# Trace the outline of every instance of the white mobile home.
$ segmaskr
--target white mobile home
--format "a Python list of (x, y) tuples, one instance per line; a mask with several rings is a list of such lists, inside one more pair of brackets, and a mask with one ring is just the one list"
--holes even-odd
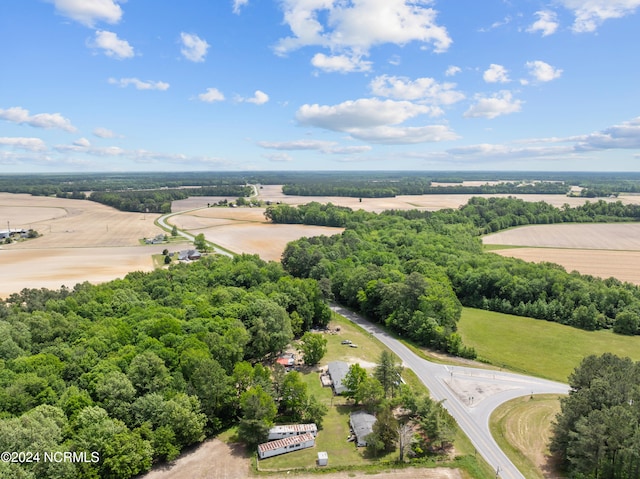
[(277, 425), (273, 427), (269, 430), (268, 439), (269, 441), (273, 440), (282, 439), (286, 437), (295, 436), (308, 433), (312, 434), (315, 437), (318, 431), (315, 422), (310, 424), (301, 424), (281, 425)]
[(315, 438), (310, 432), (295, 436), (291, 436), (281, 439), (261, 444), (258, 447), (258, 454), (261, 460), (278, 455), (303, 449), (313, 447), (315, 444)]

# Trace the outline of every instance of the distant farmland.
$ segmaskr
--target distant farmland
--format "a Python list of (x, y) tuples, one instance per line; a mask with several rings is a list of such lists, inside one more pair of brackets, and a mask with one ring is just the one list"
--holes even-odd
[(565, 224), (528, 226), (504, 231), (484, 237), (483, 242), (488, 245), (528, 246), (524, 248), (513, 248), (492, 251), (500, 255), (514, 257), (533, 262), (552, 262), (562, 265), (565, 269), (604, 278), (612, 277), (640, 285), (640, 224), (616, 224)]

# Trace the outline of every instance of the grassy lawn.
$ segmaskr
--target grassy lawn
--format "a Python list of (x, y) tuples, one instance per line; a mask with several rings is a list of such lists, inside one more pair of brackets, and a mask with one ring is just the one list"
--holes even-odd
[(503, 367), (516, 371), (567, 383), (567, 378), (584, 357), (593, 354), (599, 355), (606, 352), (614, 353), (620, 356), (627, 356), (636, 361), (640, 360), (640, 337), (635, 337), (618, 335), (608, 330), (595, 331), (591, 332), (551, 322), (468, 308), (464, 308), (458, 328), (466, 345), (475, 347), (479, 359), (499, 367)]
[(533, 398), (525, 397), (515, 399), (503, 404), (494, 411), (490, 420), (490, 427), (492, 435), (501, 448), (522, 473), (525, 477), (533, 479), (543, 479), (549, 475), (547, 459), (548, 445), (551, 435), (551, 423), (560, 410), (559, 395), (541, 395)]
[[(349, 435), (349, 415), (354, 409), (351, 402), (340, 396), (334, 396), (330, 388), (323, 388), (320, 382), (318, 368), (324, 366), (330, 361), (339, 360), (350, 362), (359, 362), (364, 368), (375, 364), (385, 347), (356, 325), (338, 315), (334, 315), (330, 325), (331, 333), (324, 334), (328, 341), (327, 353), (318, 366), (301, 372), (309, 393), (328, 406), (328, 412), (324, 419), (323, 427), (318, 434), (315, 447), (270, 458), (260, 461), (259, 466), (260, 471), (272, 471), (298, 469), (314, 469), (316, 465), (317, 453), (322, 450), (328, 452), (330, 470), (341, 470), (362, 469), (372, 473), (379, 472), (390, 467), (402, 467), (393, 463), (398, 457), (398, 451), (374, 459), (367, 457), (365, 448), (356, 448), (355, 444), (346, 440)], [(456, 459), (448, 463), (431, 461), (411, 464), (418, 467), (432, 467), (439, 466), (459, 468), (465, 478), (488, 479), (493, 477), (492, 471), (480, 457), (474, 457), (474, 448), (464, 434), (458, 431), (455, 442)], [(425, 387), (411, 370), (403, 371), (403, 379), (418, 394), (429, 394)], [(343, 339), (348, 339), (359, 346), (355, 348), (340, 344)], [(318, 467), (319, 472), (326, 469)]]

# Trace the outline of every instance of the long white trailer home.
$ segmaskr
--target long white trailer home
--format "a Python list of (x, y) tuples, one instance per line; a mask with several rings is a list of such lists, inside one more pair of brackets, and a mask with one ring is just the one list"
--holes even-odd
[(313, 447), (315, 444), (315, 438), (310, 432), (295, 436), (291, 436), (281, 439), (261, 444), (258, 447), (258, 454), (261, 460), (274, 456), (307, 448)]
[(286, 437), (295, 436), (308, 433), (312, 434), (315, 437), (318, 431), (315, 423), (308, 424), (301, 424), (279, 425), (274, 426), (269, 430), (268, 437), (268, 441), (282, 439)]

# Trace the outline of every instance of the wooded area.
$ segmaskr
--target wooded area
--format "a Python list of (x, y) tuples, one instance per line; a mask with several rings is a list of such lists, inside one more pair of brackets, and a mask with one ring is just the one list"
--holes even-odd
[[(315, 417), (322, 412), (311, 399), (300, 405), (301, 394), (287, 395), (283, 374), (276, 384), (261, 361), (274, 355), (313, 326), (323, 326), (330, 320), (330, 311), (315, 280), (290, 278), (277, 263), (266, 263), (255, 256), (209, 257), (191, 265), (182, 264), (148, 274), (130, 273), (126, 278), (97, 286), (82, 283), (71, 290), (23, 290), (0, 304), (0, 449), (10, 451), (73, 451), (99, 454), (99, 462), (57, 464), (43, 461), (28, 464), (0, 463), (0, 477), (46, 478), (131, 477), (150, 468), (154, 461), (175, 458), (183, 448), (243, 418), (249, 422), (251, 396), (266, 396), (280, 413)], [(296, 397), (295, 404), (282, 398)]]
[(640, 382), (640, 362), (633, 363), (629, 358), (620, 358), (612, 354), (605, 354), (599, 357), (587, 356), (569, 379), (571, 390), (569, 396), (561, 400), (561, 411), (554, 426), (554, 435), (550, 450), (559, 454), (571, 477), (582, 478), (623, 479), (640, 477), (640, 391), (637, 386)]

